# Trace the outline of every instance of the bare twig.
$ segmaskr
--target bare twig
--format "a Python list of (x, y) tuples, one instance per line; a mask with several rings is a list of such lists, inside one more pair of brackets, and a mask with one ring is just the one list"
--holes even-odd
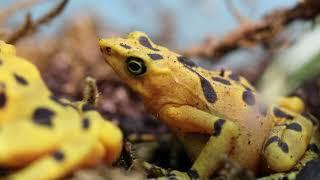
[(36, 31), (39, 26), (45, 24), (49, 22), (59, 15), (62, 12), (69, 0), (62, 0), (61, 2), (46, 14), (36, 20), (33, 21), (30, 13), (27, 14), (24, 22), (22, 26), (15, 32), (10, 35), (6, 38), (6, 42), (9, 43), (13, 44), (17, 42), (18, 40), (27, 35), (31, 34)]
[(211, 38), (208, 39), (203, 43), (193, 48), (189, 49), (184, 52), (185, 55), (192, 56), (202, 57), (208, 59), (218, 58), (221, 57), (227, 53), (239, 48), (244, 47), (249, 47), (253, 46), (257, 44), (270, 45), (272, 41), (276, 34), (280, 32), (284, 26), (290, 23), (295, 20), (300, 19), (307, 20), (314, 19), (320, 12), (320, 1), (316, 0), (306, 0), (299, 3), (292, 8), (277, 10), (263, 17), (260, 21), (253, 23), (248, 23), (242, 24), (237, 28), (222, 38), (221, 40), (217, 41)]
[(8, 43), (12, 43), (16, 42), (19, 38), (28, 33), (28, 32), (32, 27), (33, 26), (32, 23), (32, 18), (30, 13), (28, 13), (25, 17), (24, 23), (23, 24), (16, 32), (12, 33), (8, 39), (7, 40)]

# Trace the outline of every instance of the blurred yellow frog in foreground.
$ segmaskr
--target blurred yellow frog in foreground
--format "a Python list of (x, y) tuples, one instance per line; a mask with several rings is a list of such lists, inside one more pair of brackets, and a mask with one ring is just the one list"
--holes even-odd
[[(125, 38), (118, 38), (100, 39), (99, 44), (105, 60), (120, 77), (125, 82), (142, 97), (145, 105), (154, 116), (166, 124), (178, 137), (185, 147), (188, 154), (193, 162), (191, 169), (185, 173), (177, 171), (170, 171), (164, 176), (179, 179), (206, 179), (218, 169), (220, 160), (225, 156), (237, 162), (242, 166), (248, 168), (257, 173), (263, 170), (278, 172), (298, 171), (306, 162), (318, 156), (319, 141), (313, 136), (316, 131), (316, 123), (302, 115), (304, 107), (303, 103), (298, 97), (282, 98), (277, 104), (265, 105), (259, 95), (246, 79), (227, 70), (215, 71), (208, 71), (198, 66), (188, 58), (171, 51), (164, 47), (154, 44), (144, 32), (132, 32)], [(273, 177), (287, 177), (289, 174), (277, 174)]]
[(15, 180), (57, 179), (69, 174), (74, 170), (82, 167), (95, 165), (101, 162), (105, 162), (110, 165), (113, 161), (117, 159), (122, 149), (122, 134), (118, 127), (111, 122), (105, 120), (101, 116), (92, 106), (84, 102), (72, 102), (55, 97), (47, 88), (41, 78), (39, 72), (35, 66), (24, 59), (16, 55), (14, 46), (5, 43), (0, 40), (0, 167), (8, 169), (20, 169), (11, 174), (7, 178)]

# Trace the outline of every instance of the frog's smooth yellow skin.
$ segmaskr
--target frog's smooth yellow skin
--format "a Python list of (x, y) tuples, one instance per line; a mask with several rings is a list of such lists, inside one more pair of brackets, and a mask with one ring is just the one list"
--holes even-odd
[(58, 179), (68, 174), (79, 167), (94, 165), (102, 161), (110, 165), (120, 154), (122, 147), (122, 134), (118, 127), (112, 123), (103, 119), (98, 112), (89, 105), (83, 102), (73, 103), (66, 100), (62, 100), (52, 95), (52, 94), (44, 84), (36, 67), (27, 61), (15, 55), (15, 50), (13, 46), (0, 42), (0, 148), (0, 167), (9, 168), (20, 168), (22, 169), (10, 175), (9, 179)]
[[(35, 127), (32, 127), (29, 122), (17, 123), (13, 122), (11, 126), (6, 126), (7, 130), (6, 135), (11, 137), (9, 138), (3, 137), (7, 140), (5, 145), (1, 143), (1, 147), (7, 147), (6, 150), (5, 148), (0, 149), (1, 157), (16, 158), (23, 156), (29, 157), (35, 153), (37, 156), (35, 161), (31, 162), (31, 164), (11, 176), (10, 179), (18, 180), (29, 179), (56, 179), (64, 176), (72, 171), (81, 167), (91, 166), (103, 161), (109, 165), (119, 156), (122, 145), (122, 135), (120, 130), (110, 122), (105, 123), (105, 121), (96, 111), (88, 111), (83, 116), (82, 122), (78, 123), (80, 127), (72, 127), (74, 122), (66, 123), (68, 124), (62, 123), (65, 127), (61, 127), (57, 132), (51, 132), (47, 130), (41, 131)], [(13, 139), (9, 131), (20, 126), (22, 129), (17, 133)], [(27, 136), (23, 135), (26, 132), (32, 131), (33, 133)], [(71, 121), (76, 118), (69, 117), (71, 119), (63, 119)], [(14, 144), (14, 147), (8, 147), (8, 144)], [(14, 159), (4, 159), (7, 161), (14, 161)], [(31, 140), (25, 141), (32, 138), (32, 143)], [(3, 161), (1, 158), (1, 165)], [(89, 122), (88, 124), (83, 122)], [(18, 142), (13, 142), (14, 140)], [(4, 152), (7, 154), (2, 154)]]
[[(25, 102), (29, 102), (31, 106), (35, 103), (38, 103), (35, 100), (35, 95), (40, 102), (45, 96), (45, 100), (49, 95), (50, 93), (47, 88), (44, 84), (40, 76), (39, 72), (35, 66), (29, 62), (21, 58), (16, 56), (14, 46), (5, 43), (0, 41), (0, 101), (0, 125), (5, 122), (9, 120), (16, 119), (22, 119), (27, 116), (25, 115), (31, 112), (29, 108), (24, 107), (28, 104)], [(19, 109), (19, 113), (15, 113), (16, 110)], [(34, 94), (31, 97), (30, 94)]]
[(180, 138), (194, 163), (189, 174), (198, 175), (203, 179), (216, 170), (220, 157), (227, 156), (235, 160), (245, 167), (258, 172), (259, 162), (263, 159), (267, 164), (268, 168), (276, 172), (280, 172), (290, 170), (304, 154), (311, 138), (313, 123), (299, 114), (294, 108), (286, 109), (291, 100), (283, 101), (277, 105), (266, 106), (250, 83), (243, 78), (229, 71), (209, 71), (199, 67), (187, 58), (182, 56), (152, 42), (144, 32), (132, 32), (125, 38), (118, 38), (100, 39), (99, 44), (105, 60), (126, 83), (142, 97), (147, 108), (158, 118), (169, 126)]

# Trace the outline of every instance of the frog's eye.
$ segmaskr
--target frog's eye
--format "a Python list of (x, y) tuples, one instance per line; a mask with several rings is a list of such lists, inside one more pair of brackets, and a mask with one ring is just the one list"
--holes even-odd
[(140, 75), (145, 73), (146, 71), (146, 67), (144, 62), (141, 58), (135, 57), (128, 57), (126, 62), (127, 64), (127, 68), (130, 73), (134, 75)]

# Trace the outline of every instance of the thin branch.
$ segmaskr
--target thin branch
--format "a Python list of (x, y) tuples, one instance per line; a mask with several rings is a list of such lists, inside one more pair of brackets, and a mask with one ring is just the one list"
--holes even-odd
[(207, 39), (205, 42), (197, 46), (187, 50), (182, 53), (188, 56), (195, 56), (204, 58), (208, 59), (212, 59), (221, 57), (230, 52), (239, 48), (245, 47), (249, 47), (254, 46), (258, 44), (269, 45), (271, 44), (274, 37), (282, 30), (284, 26), (290, 23), (295, 20), (301, 19), (306, 20), (311, 20), (315, 18), (320, 12), (320, 1), (316, 0), (306, 0), (299, 3), (292, 8), (277, 10), (263, 17), (260, 21), (253, 23), (248, 23), (242, 24), (236, 28), (236, 29), (225, 36), (220, 40), (216, 41), (212, 38)]
[(66, 6), (69, 0), (62, 0), (59, 4), (46, 14), (38, 19), (39, 20), (36, 20), (34, 24), (37, 26), (38, 25), (44, 24), (49, 22), (54, 18), (60, 14), (64, 9)]
[(27, 13), (26, 17), (25, 15), (25, 19), (23, 25), (16, 31), (9, 36), (11, 37), (8, 37), (7, 41), (8, 43), (12, 43), (12, 44), (16, 42), (17, 40), (23, 36), (28, 33), (28, 32), (32, 27), (33, 26), (32, 23), (32, 18), (30, 13)]
[(8, 36), (6, 42), (9, 43), (13, 44), (17, 42), (20, 39), (35, 32), (41, 24), (42, 25), (48, 23), (60, 14), (64, 9), (69, 0), (62, 0), (61, 2), (46, 14), (36, 20), (32, 21), (31, 14), (29, 13), (27, 14), (24, 22), (22, 26), (15, 32)]

